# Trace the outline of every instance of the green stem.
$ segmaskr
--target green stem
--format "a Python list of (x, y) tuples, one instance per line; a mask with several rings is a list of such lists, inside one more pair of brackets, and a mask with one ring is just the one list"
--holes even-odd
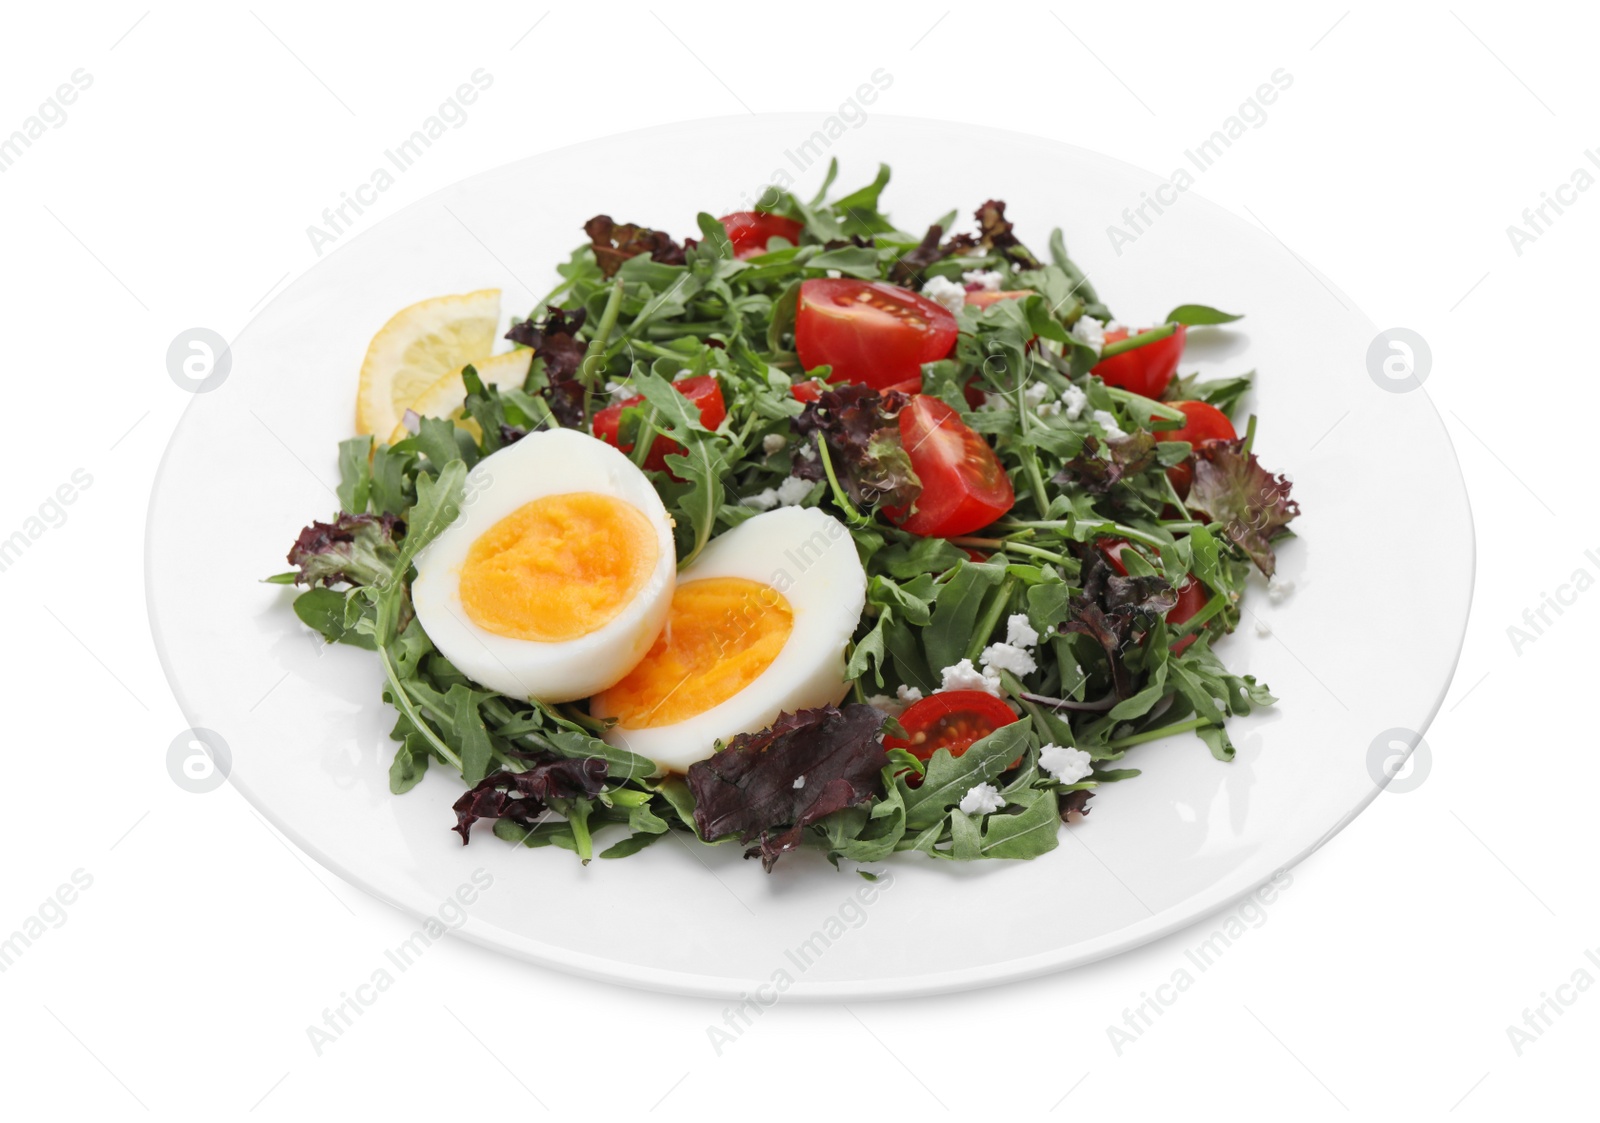
[(1247, 422), (1247, 426), (1242, 447), (1242, 453), (1247, 457), (1249, 456), (1253, 447), (1253, 442), (1255, 437), (1257, 421), (1256, 415), (1251, 414)]
[(1167, 726), (1107, 742), (1107, 749), (1118, 750), (1140, 744), (1162, 739), (1185, 732), (1189, 732), (1218, 724), (1207, 719), (1198, 718), (1192, 720)]
[(847, 518), (857, 525), (865, 525), (869, 520), (855, 508), (839, 483), (831, 462), (827, 442), (819, 439), (816, 446), (835, 501), (846, 514)]
[(441, 757), (459, 771), (463, 769), (462, 761), (438, 736), (429, 725), (404, 687), (387, 645), (379, 644), (377, 650), (389, 684), (394, 703)]
[(586, 398), (593, 399), (600, 372), (603, 366), (606, 349), (619, 317), (624, 288), (622, 279), (618, 278), (614, 283), (595, 333), (589, 342), (578, 372), (579, 378), (587, 392)]
[(979, 621), (975, 629), (973, 638), (965, 654), (975, 665), (990, 637), (1009, 605), (1012, 593), (1017, 583), (1016, 577), (1006, 576), (984, 615)]
[(1101, 352), (1102, 360), (1169, 337), (1174, 333), (1178, 325), (1174, 324), (1167, 324), (1105, 346)]

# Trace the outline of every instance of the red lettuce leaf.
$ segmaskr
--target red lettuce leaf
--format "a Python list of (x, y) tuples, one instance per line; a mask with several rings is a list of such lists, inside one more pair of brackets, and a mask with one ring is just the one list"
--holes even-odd
[(398, 559), (397, 534), (403, 533), (405, 525), (393, 515), (355, 515), (340, 511), (332, 523), (314, 522), (301, 531), (287, 557), (288, 562), (299, 569), (295, 584), (331, 586), (340, 583), (355, 585), (377, 585), (389, 578)]
[(664, 264), (681, 265), (686, 263), (685, 249), (695, 244), (692, 239), (680, 246), (668, 234), (633, 224), (618, 224), (609, 215), (597, 215), (584, 224), (584, 231), (590, 237), (596, 260), (604, 276), (609, 278), (615, 274), (626, 259), (646, 252), (655, 260)]
[(1051, 482), (1075, 485), (1092, 494), (1105, 495), (1120, 481), (1148, 470), (1156, 461), (1156, 438), (1149, 433), (1140, 432), (1120, 438), (1106, 440), (1107, 458), (1099, 457), (1100, 440), (1092, 434), (1085, 437), (1083, 448), (1078, 455), (1065, 462), (1061, 470)]
[(1177, 604), (1177, 595), (1170, 583), (1160, 576), (1129, 577), (1118, 575), (1107, 562), (1098, 548), (1090, 547), (1082, 560), (1083, 592), (1068, 602), (1069, 618), (1060, 625), (1060, 631), (1087, 635), (1099, 644), (1106, 654), (1112, 675), (1115, 696), (1120, 699), (1132, 696), (1137, 690), (1136, 676), (1125, 660), (1124, 653), (1137, 644), (1141, 635)]
[(543, 362), (546, 379), (545, 397), (558, 421), (565, 427), (581, 427), (585, 418), (584, 388), (577, 375), (586, 351), (586, 344), (577, 336), (586, 319), (586, 308), (570, 312), (553, 305), (547, 307), (545, 319), (538, 323), (529, 320), (514, 325), (506, 335), (507, 339), (531, 348), (535, 357)]
[(888, 759), (879, 738), (885, 716), (867, 704), (853, 703), (841, 708), (830, 706), (784, 714), (767, 730), (735, 737), (725, 750), (689, 767), (686, 779), (695, 801), (694, 822), (701, 836), (709, 841), (735, 834), (743, 844), (758, 840), (744, 855), (748, 858), (758, 856), (769, 873), (780, 856), (800, 845), (804, 828), (832, 813), (882, 796), (881, 773)]
[[(810, 440), (811, 448), (825, 439), (835, 472), (852, 502), (860, 506), (908, 507), (923, 490), (902, 443), (896, 417), (909, 398), (898, 391), (879, 392), (864, 384), (853, 384), (827, 389), (792, 422), (793, 432)], [(826, 474), (819, 456), (795, 459), (794, 475), (815, 482)]]
[(1196, 447), (1193, 454), (1193, 480), (1186, 505), (1223, 524), (1223, 534), (1248, 554), (1264, 575), (1271, 577), (1275, 570), (1275, 554), (1270, 542), (1301, 512), (1298, 504), (1290, 495), (1290, 480), (1265, 470), (1253, 454), (1245, 452), (1243, 438), (1231, 441), (1207, 441)]
[(606, 760), (599, 758), (569, 759), (547, 753), (533, 758), (534, 763), (525, 771), (518, 773), (502, 771), (491, 774), (459, 798), (452, 806), (458, 822), (452, 829), (461, 835), (464, 845), (470, 841), (471, 826), (480, 818), (507, 818), (523, 826), (532, 827), (548, 809), (550, 801), (597, 795), (603, 788), (608, 772)]

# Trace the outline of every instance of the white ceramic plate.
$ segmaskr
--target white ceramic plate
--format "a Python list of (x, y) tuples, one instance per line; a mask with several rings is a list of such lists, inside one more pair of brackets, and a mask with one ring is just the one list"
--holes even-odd
[[(1269, 234), (1187, 193), (1119, 253), (1105, 231), (1164, 181), (1126, 165), (1049, 140), (938, 122), (879, 117), (828, 142), (822, 118), (769, 116), (701, 122), (603, 140), (509, 165), (449, 188), (339, 246), (269, 305), (232, 343), (232, 370), (220, 388), (194, 398), (165, 457), (150, 509), (147, 556), (151, 624), (173, 689), (190, 724), (219, 732), (232, 750), (232, 782), (299, 846), (346, 879), (413, 915), (431, 915), (480, 869), (491, 878), (459, 934), (538, 963), (611, 981), (718, 997), (780, 981), (791, 997), (836, 998), (927, 993), (1005, 981), (1088, 962), (1149, 941), (1216, 911), (1311, 852), (1378, 793), (1369, 748), (1386, 729), (1426, 730), (1455, 669), (1473, 585), (1473, 541), (1467, 497), (1445, 429), (1423, 391), (1393, 392), (1368, 374), (1374, 324)], [(899, 855), (868, 905), (855, 896), (868, 883), (810, 853), (784, 859), (769, 877), (734, 848), (662, 843), (629, 860), (580, 866), (568, 851), (515, 849), (482, 831), (467, 848), (448, 830), (460, 781), (437, 768), (406, 797), (387, 792), (392, 714), (379, 700), (380, 672), (369, 652), (323, 645), (291, 615), (291, 591), (257, 582), (279, 569), (299, 527), (335, 510), (336, 444), (351, 431), (356, 374), (369, 337), (396, 309), (427, 296), (501, 286), (508, 314), (542, 297), (593, 213), (693, 234), (695, 212), (740, 210), (783, 167), (810, 193), (829, 155), (840, 158), (844, 190), (870, 179), (880, 159), (895, 168), (885, 205), (904, 229), (1001, 197), (1025, 242), (1042, 252), (1051, 226), (1064, 226), (1071, 251), (1122, 320), (1145, 323), (1190, 300), (1249, 314), (1228, 331), (1195, 333), (1185, 365), (1215, 374), (1260, 371), (1253, 406), (1262, 419), (1256, 448), (1271, 468), (1292, 473), (1304, 513), (1279, 563), (1297, 590), (1279, 605), (1259, 591), (1239, 632), (1219, 645), (1229, 665), (1269, 682), (1282, 703), (1233, 727), (1238, 759), (1222, 765), (1188, 735), (1138, 748), (1128, 760), (1145, 775), (1107, 788), (1057, 850), (1033, 862), (949, 863)]]

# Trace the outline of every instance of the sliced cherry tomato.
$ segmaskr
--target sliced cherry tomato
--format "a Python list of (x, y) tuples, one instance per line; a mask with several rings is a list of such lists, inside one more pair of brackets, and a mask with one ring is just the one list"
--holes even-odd
[(883, 393), (894, 391), (904, 393), (909, 397), (921, 393), (922, 387), (922, 378), (920, 374), (916, 377), (882, 388)]
[(791, 394), (795, 399), (804, 403), (811, 403), (818, 400), (823, 392), (827, 389), (827, 385), (819, 380), (808, 379), (791, 385)]
[[(1238, 432), (1224, 413), (1207, 403), (1196, 401), (1176, 401), (1167, 403), (1183, 412), (1188, 420), (1182, 427), (1174, 430), (1162, 430), (1155, 434), (1158, 440), (1185, 441), (1196, 447), (1209, 440), (1235, 440)], [(1192, 482), (1192, 465), (1187, 461), (1167, 469), (1167, 474), (1180, 498), (1186, 498)]]
[(947, 309), (917, 294), (889, 284), (840, 278), (805, 280), (800, 289), (795, 328), (795, 346), (802, 365), (808, 369), (827, 363), (832, 366), (831, 382), (864, 382), (879, 390), (921, 376), (921, 364), (946, 358), (957, 340), (957, 321)]
[[(1178, 597), (1176, 605), (1166, 613), (1164, 618), (1169, 625), (1180, 625), (1195, 616), (1209, 602), (1209, 596), (1204, 585), (1187, 574), (1177, 589)], [(1122, 551), (1130, 545), (1126, 540), (1118, 538), (1101, 538), (1096, 541), (1098, 547), (1109, 563), (1121, 576), (1127, 576), (1127, 570), (1121, 559)], [(1198, 633), (1183, 638), (1171, 645), (1174, 654), (1179, 654), (1198, 638)]]
[(780, 237), (797, 246), (804, 229), (803, 223), (782, 216), (761, 212), (735, 212), (722, 217), (718, 220), (724, 227), (734, 248), (736, 257), (742, 259), (768, 252), (769, 238)]
[[(1186, 325), (1178, 325), (1172, 335), (1115, 355), (1096, 364), (1092, 371), (1108, 385), (1118, 387), (1152, 399), (1159, 399), (1169, 384), (1182, 356), (1186, 337)], [(1108, 345), (1127, 339), (1132, 333), (1128, 329), (1118, 328), (1105, 332), (1104, 343)]]
[(935, 397), (919, 394), (899, 413), (901, 439), (923, 488), (910, 510), (885, 508), (885, 513), (904, 530), (925, 537), (950, 537), (963, 535), (989, 524), (1011, 509), (1014, 501), (1014, 488), (988, 441), (965, 424), (955, 410)]
[(965, 301), (967, 306), (976, 308), (981, 310), (1001, 301), (1011, 299), (1019, 299), (1033, 294), (1034, 289), (989, 291), (981, 290), (967, 291)]
[(886, 749), (903, 748), (921, 761), (928, 761), (939, 748), (948, 749), (953, 757), (959, 757), (975, 743), (1001, 727), (1019, 719), (1001, 699), (982, 691), (974, 690), (953, 690), (934, 694), (915, 702), (900, 715), (899, 721), (907, 734), (906, 738), (886, 737), (883, 742)]
[[(674, 383), (674, 389), (699, 407), (701, 423), (708, 429), (716, 429), (726, 417), (726, 409), (720, 386), (714, 375), (687, 378)], [(624, 453), (632, 452), (633, 443), (619, 444), (619, 430), (622, 411), (643, 402), (642, 396), (631, 396), (602, 410), (594, 416), (592, 428), (593, 435), (618, 447)], [(666, 436), (657, 435), (644, 462), (644, 467), (653, 470), (665, 470), (665, 456), (682, 451), (681, 446)]]

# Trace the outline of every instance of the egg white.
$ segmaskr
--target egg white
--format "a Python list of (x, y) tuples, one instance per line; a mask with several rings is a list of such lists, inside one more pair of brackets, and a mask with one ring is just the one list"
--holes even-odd
[[(755, 516), (712, 541), (678, 579), (683, 582), (712, 578), (742, 578), (774, 587), (787, 599), (792, 611), (792, 630), (774, 661), (744, 689), (719, 704), (676, 723), (646, 728), (610, 727), (604, 739), (655, 761), (663, 769), (682, 772), (691, 764), (712, 755), (716, 741), (767, 728), (781, 713), (839, 703), (850, 689), (845, 677), (846, 650), (865, 605), (866, 578), (853, 541), (843, 523), (814, 508), (788, 507)], [(610, 717), (601, 698), (591, 705), (595, 717)]]
[[(619, 681), (644, 656), (664, 625), (675, 584), (676, 558), (671, 522), (659, 497), (641, 470), (613, 446), (573, 429), (534, 432), (483, 459), (468, 473), (461, 516), (419, 555), (412, 596), (417, 618), (436, 646), (464, 675), (509, 696), (555, 703), (587, 697)], [(460, 596), (460, 572), (474, 543), (501, 520), (537, 498), (573, 492), (591, 492), (614, 497), (640, 510), (654, 529), (659, 556), (644, 588), (609, 622), (587, 635), (564, 641), (540, 642), (501, 636), (480, 627), (467, 615)]]

